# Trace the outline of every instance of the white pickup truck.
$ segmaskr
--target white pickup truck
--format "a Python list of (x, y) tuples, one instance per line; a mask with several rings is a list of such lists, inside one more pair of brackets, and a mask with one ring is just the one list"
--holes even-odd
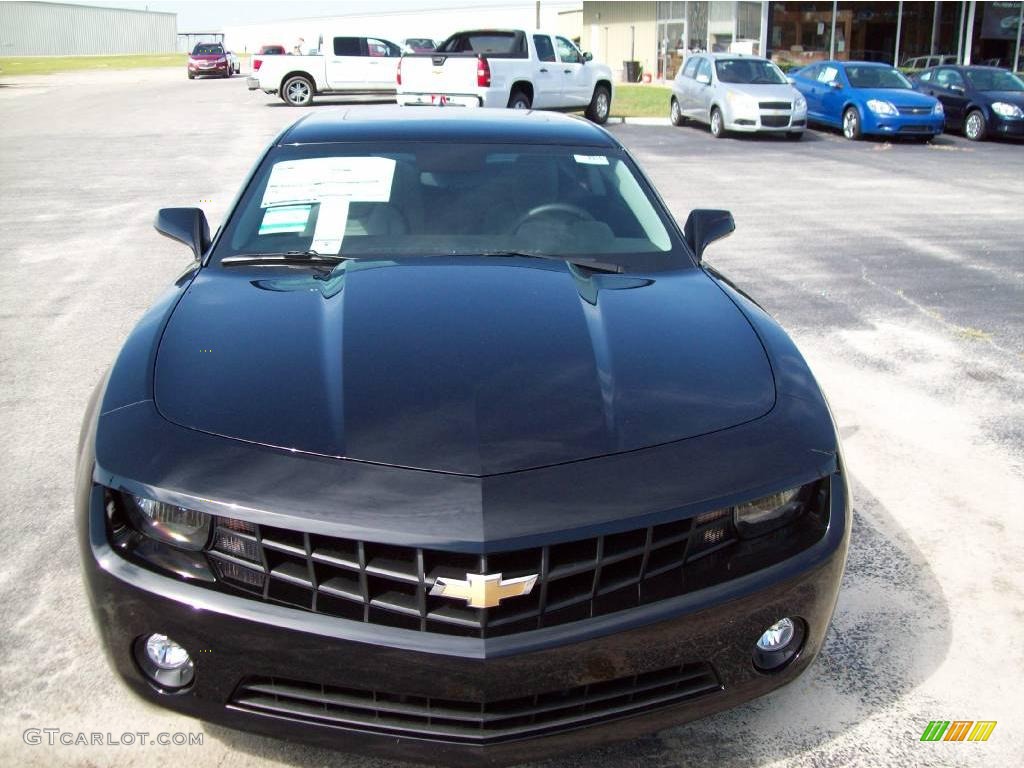
[(397, 86), (397, 104), (408, 106), (449, 106), (527, 109), (584, 110), (588, 118), (598, 123), (606, 123), (614, 94), (610, 67), (593, 62), (590, 53), (583, 53), (567, 38), (541, 31), (505, 30), (475, 30), (455, 33), (430, 53), (405, 54), (399, 64)]
[(327, 51), (322, 49), (319, 54), (302, 56), (284, 55), (264, 57), (247, 81), (249, 90), (262, 90), (269, 94), (276, 94), (290, 106), (309, 106), (317, 95), (375, 95), (390, 96), (395, 93), (397, 68), (402, 54), (399, 47), (386, 39), (369, 37), (333, 37), (326, 40)]

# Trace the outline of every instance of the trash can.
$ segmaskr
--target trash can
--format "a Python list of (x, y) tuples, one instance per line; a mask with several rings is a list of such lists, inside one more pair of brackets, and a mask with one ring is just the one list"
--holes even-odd
[(633, 83), (638, 81), (640, 64), (638, 61), (623, 61), (623, 78), (625, 82)]

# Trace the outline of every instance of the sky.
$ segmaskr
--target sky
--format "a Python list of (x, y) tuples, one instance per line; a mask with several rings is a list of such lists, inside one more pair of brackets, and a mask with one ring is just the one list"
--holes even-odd
[(264, 22), (282, 19), (367, 13), (380, 13), (415, 10), (421, 8), (446, 8), (503, 5), (509, 6), (531, 4), (529, 0), (419, 0), (292, 0), (283, 3), (279, 0), (153, 0), (149, 2), (119, 2), (112, 0), (62, 0), (79, 4), (178, 13), (178, 32), (220, 31), (225, 26)]

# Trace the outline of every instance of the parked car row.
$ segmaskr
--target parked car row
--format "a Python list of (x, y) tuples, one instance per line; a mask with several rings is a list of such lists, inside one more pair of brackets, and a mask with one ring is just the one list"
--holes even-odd
[(380, 37), (329, 37), (332, 55), (265, 57), (257, 64), (247, 82), (249, 89), (277, 95), (290, 106), (309, 106), (318, 95), (394, 95), (400, 106), (492, 107), (526, 109), (583, 110), (592, 121), (604, 124), (609, 116), (613, 93), (613, 76), (609, 67), (595, 62), (566, 37), (543, 31), (505, 30), (488, 29), (458, 32), (434, 48), (428, 48), (429, 39), (408, 39), (400, 46)]
[(993, 136), (1024, 136), (1024, 81), (1007, 70), (985, 66), (936, 65), (909, 78), (888, 64), (858, 61), (823, 61), (806, 66), (786, 77), (776, 65), (766, 59), (733, 54), (699, 54), (691, 57), (673, 82), (669, 108), (671, 123), (678, 126), (689, 120), (708, 124), (713, 137), (720, 138), (730, 131), (780, 133), (798, 140), (809, 123), (841, 129), (845, 137), (854, 141), (867, 134), (915, 138), (928, 142), (949, 128), (962, 131), (972, 142)]

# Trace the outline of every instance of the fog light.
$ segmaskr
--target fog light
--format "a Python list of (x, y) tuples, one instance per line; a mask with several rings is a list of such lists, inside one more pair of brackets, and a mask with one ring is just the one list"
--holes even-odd
[(163, 689), (174, 690), (183, 688), (191, 684), (194, 678), (194, 662), (185, 648), (164, 634), (155, 633), (147, 636), (140, 637), (135, 644), (135, 657), (142, 671), (149, 677), (151, 681)]
[(186, 650), (165, 635), (159, 634), (149, 635), (146, 645), (146, 653), (154, 664), (162, 669), (177, 669), (188, 663), (190, 658)]
[(770, 652), (778, 650), (789, 644), (793, 637), (795, 630), (793, 621), (789, 618), (783, 618), (768, 628), (757, 641), (757, 647), (762, 650)]
[(782, 669), (796, 657), (802, 648), (807, 629), (803, 619), (786, 617), (778, 620), (766, 629), (756, 641), (753, 653), (753, 663), (758, 670), (764, 672), (774, 672)]

